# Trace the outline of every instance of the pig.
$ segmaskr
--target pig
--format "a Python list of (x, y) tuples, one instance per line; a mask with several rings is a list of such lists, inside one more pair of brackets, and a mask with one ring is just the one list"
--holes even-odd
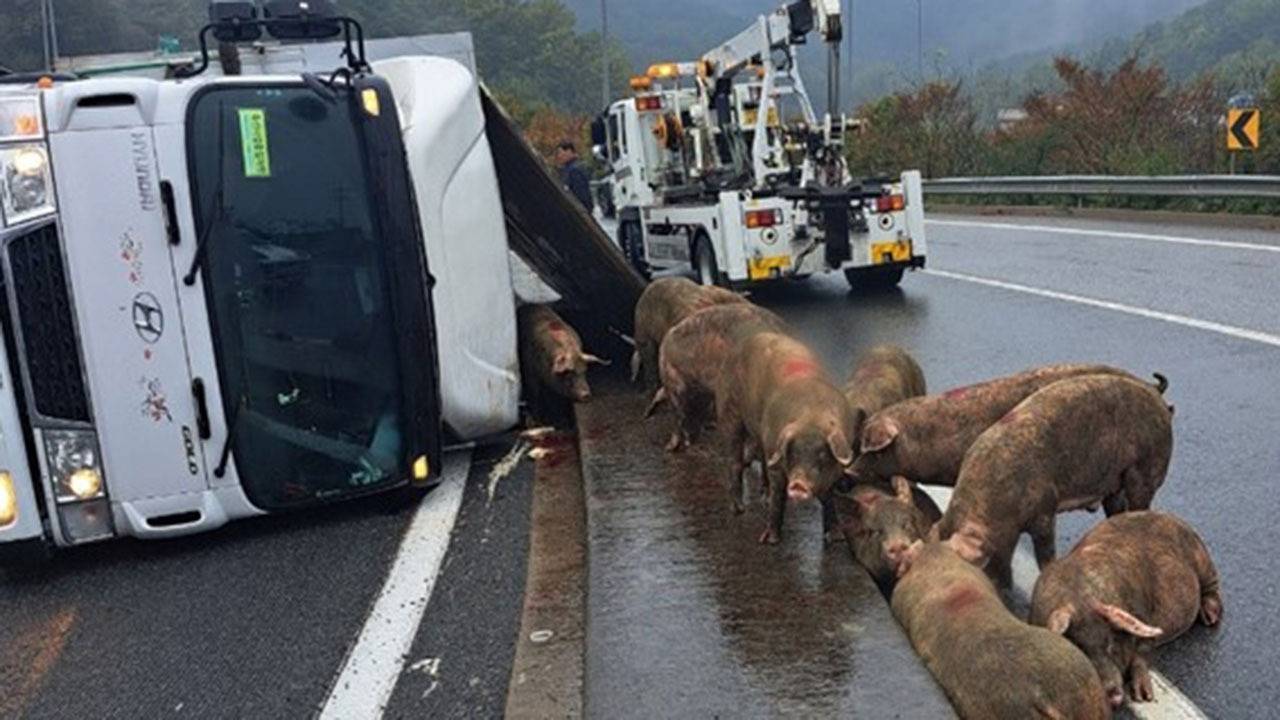
[(663, 401), (670, 402), (678, 421), (666, 449), (673, 452), (685, 448), (695, 440), (714, 412), (715, 392), (733, 348), (744, 338), (763, 331), (781, 332), (786, 324), (775, 314), (750, 303), (736, 303), (704, 309), (683, 320), (669, 331), (660, 346), (658, 363), (661, 385), (646, 415), (650, 417)]
[(852, 465), (852, 414), (842, 392), (833, 384), (811, 351), (799, 342), (780, 333), (759, 332), (740, 342), (727, 362), (716, 393), (718, 422), (728, 442), (732, 467), (729, 484), (731, 506), (735, 513), (742, 513), (743, 474), (749, 452), (762, 459), (769, 492), (769, 520), (759, 540), (763, 544), (779, 543), (787, 498), (800, 502), (818, 499), (823, 505), (823, 533), (834, 530), (834, 517), (829, 496), (831, 489)]
[(882, 589), (890, 587), (903, 554), (914, 541), (924, 539), (942, 514), (935, 503), (903, 477), (899, 476), (892, 479), (892, 494), (875, 485), (857, 485), (849, 492), (832, 492), (832, 502), (839, 526), (857, 562), (864, 567)]
[(916, 541), (903, 553), (898, 568), (899, 580), (891, 598), (891, 609), (913, 646), (963, 719), (980, 720), (1003, 718), (1053, 718), (1083, 720), (1102, 720), (1111, 716), (1097, 675), (1083, 653), (1059, 635), (1019, 620), (1006, 608), (995, 588), (980, 570), (967, 563), (945, 544)]
[(635, 310), (635, 351), (631, 360), (632, 382), (643, 379), (645, 388), (655, 388), (658, 382), (658, 355), (660, 344), (669, 330), (682, 320), (703, 309), (717, 305), (748, 302), (742, 296), (722, 288), (701, 286), (686, 278), (659, 278), (648, 285), (638, 301)]
[(1203, 541), (1185, 521), (1165, 513), (1146, 511), (1121, 514), (1104, 521), (1085, 535), (1068, 555), (1048, 566), (1040, 576), (1033, 593), (1030, 621), (1065, 637), (1083, 650), (1095, 667), (1111, 705), (1124, 703), (1126, 682), (1130, 697), (1136, 701), (1152, 701), (1153, 693), (1147, 655), (1153, 646), (1171, 641), (1189, 629), (1198, 620), (1206, 626), (1217, 626), (1224, 610), (1217, 570)]
[[(966, 451), (985, 430), (1033, 393), (1051, 383), (1072, 377), (1102, 374), (1133, 378), (1128, 372), (1103, 365), (1054, 365), (1031, 370), (1008, 377), (935, 395), (909, 399), (878, 412), (863, 424), (858, 449), (860, 454), (852, 470), (855, 477), (883, 482), (899, 474), (921, 484), (955, 486)], [(1158, 391), (1162, 394), (1168, 385), (1163, 376), (1156, 375)]]
[(579, 335), (551, 308), (541, 305), (524, 305), (518, 311), (519, 354), (524, 384), (531, 409), (535, 416), (546, 417), (552, 410), (553, 398), (557, 397), (576, 403), (590, 401), (591, 391), (586, 376), (588, 366), (592, 364), (607, 365), (607, 361), (584, 352)]
[(1108, 516), (1128, 510), (1146, 510), (1165, 477), (1172, 449), (1172, 414), (1157, 391), (1144, 383), (1114, 375), (1094, 375), (1061, 380), (1033, 394), (980, 436), (966, 454), (949, 506), (935, 529), (938, 539), (947, 540), (960, 556), (980, 566), (985, 565), (1001, 587), (1011, 587), (1011, 557), (1020, 533), (1027, 532), (1032, 536), (1036, 559), (1042, 570), (1055, 556), (1056, 513), (1103, 506)]
[(846, 397), (854, 413), (855, 425), (854, 441), (860, 437), (862, 426), (868, 418), (885, 408), (911, 398), (925, 395), (927, 391), (926, 383), (923, 372), (918, 364), (906, 350), (894, 345), (879, 345), (866, 352), (854, 367), (843, 389)]

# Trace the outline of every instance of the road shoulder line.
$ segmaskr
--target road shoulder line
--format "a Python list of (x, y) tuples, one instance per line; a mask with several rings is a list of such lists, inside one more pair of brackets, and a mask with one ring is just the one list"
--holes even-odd
[(395, 688), (407, 653), (415, 637), (441, 569), (460, 507), (470, 466), (471, 452), (467, 450), (451, 453), (445, 460), (443, 481), (420, 505), (406, 531), (385, 582), (319, 714), (320, 720), (345, 720), (349, 718), (380, 718)]
[(1036, 233), (1073, 235), (1124, 240), (1133, 240), (1215, 248), (1280, 253), (1280, 246), (1252, 243), (1133, 232), (1098, 230), (1047, 225), (1032, 225), (1005, 223), (953, 220), (942, 220), (928, 219), (927, 223), (943, 226), (1011, 230)]
[(927, 269), (922, 272), (928, 275), (1048, 298), (1103, 309), (1207, 331), (1280, 348), (1280, 336), (1259, 331), (1125, 304), (1023, 285), (994, 279), (935, 269)]
[(527, 575), (523, 611), (507, 697), (505, 717), (515, 719), (582, 717), (585, 667), (586, 509), (579, 455), (574, 435), (554, 434), (537, 440)]

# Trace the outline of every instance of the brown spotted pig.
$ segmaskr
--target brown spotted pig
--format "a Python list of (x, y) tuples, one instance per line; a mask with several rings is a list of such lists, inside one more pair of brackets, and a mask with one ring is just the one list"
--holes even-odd
[(719, 287), (704, 287), (686, 278), (659, 278), (650, 283), (640, 297), (635, 308), (635, 351), (631, 362), (632, 382), (639, 380), (643, 374), (645, 388), (656, 387), (658, 380), (658, 355), (660, 344), (669, 330), (682, 320), (703, 309), (717, 305), (748, 302), (742, 296)]
[(942, 514), (935, 503), (903, 477), (899, 476), (892, 480), (892, 494), (876, 486), (861, 484), (849, 492), (832, 492), (832, 502), (839, 526), (857, 562), (865, 568), (881, 587), (891, 586), (902, 556), (911, 544), (926, 537), (933, 524), (939, 520)]
[(822, 503), (824, 532), (834, 530), (834, 518), (829, 500), (830, 489), (844, 476), (852, 462), (852, 418), (847, 402), (808, 347), (782, 334), (765, 332), (750, 336), (738, 345), (724, 369), (716, 395), (718, 422), (729, 443), (732, 468), (729, 485), (732, 508), (740, 513), (746, 456), (762, 457), (769, 494), (769, 520), (759, 542), (772, 545), (779, 542), (787, 498), (801, 502), (817, 499)]
[(551, 308), (541, 305), (524, 305), (517, 311), (520, 361), (525, 389), (530, 408), (536, 417), (544, 418), (553, 413), (552, 406), (556, 397), (576, 403), (589, 402), (591, 393), (586, 376), (588, 364), (609, 364), (593, 355), (584, 352), (579, 335)]
[(786, 324), (774, 313), (749, 303), (735, 303), (704, 309), (683, 320), (669, 331), (660, 346), (658, 365), (662, 385), (649, 408), (648, 417), (663, 400), (670, 403), (676, 416), (676, 427), (666, 449), (676, 451), (690, 445), (711, 418), (715, 408), (715, 391), (733, 350), (740, 341), (758, 332), (780, 332)]
[[(1035, 369), (1007, 377), (934, 395), (909, 399), (876, 413), (862, 425), (859, 446), (860, 455), (853, 468), (854, 475), (860, 479), (886, 482), (896, 474), (923, 484), (954, 486), (965, 452), (985, 430), (1037, 390), (1059, 380), (1086, 375), (1114, 375), (1133, 378), (1128, 372), (1103, 365), (1054, 365)], [(1157, 374), (1159, 390), (1162, 394), (1168, 383)]]
[(1104, 506), (1108, 516), (1127, 510), (1146, 510), (1165, 477), (1172, 449), (1172, 414), (1157, 391), (1144, 383), (1113, 375), (1091, 375), (1059, 381), (1033, 394), (980, 436), (965, 457), (949, 506), (935, 529), (939, 539), (946, 540), (963, 558), (981, 566), (990, 563), (988, 570), (1002, 587), (1011, 586), (1011, 557), (1021, 532), (1031, 534), (1038, 564), (1043, 569), (1055, 556), (1056, 513)]
[(1198, 620), (1208, 627), (1217, 625), (1224, 610), (1218, 573), (1203, 541), (1187, 523), (1167, 513), (1135, 512), (1113, 516), (1090, 531), (1068, 555), (1048, 566), (1037, 581), (1032, 599), (1031, 622), (1064, 636), (1082, 649), (1094, 664), (1110, 702), (1116, 707), (1124, 702), (1126, 682), (1130, 697), (1138, 702), (1154, 699), (1147, 657), (1153, 646), (1169, 642), (1189, 629)]
[(854, 413), (855, 423), (855, 435), (853, 439), (857, 443), (863, 425), (868, 418), (883, 409), (911, 398), (925, 395), (927, 391), (924, 375), (919, 365), (906, 350), (894, 345), (881, 345), (873, 348), (862, 356), (851, 372), (849, 379), (844, 386), (844, 393)]
[(968, 720), (1047, 718), (1082, 720), (1102, 720), (1112, 717), (1097, 676), (1083, 652), (1051, 631), (1022, 622), (1008, 611), (994, 587), (981, 571), (961, 559), (946, 544), (916, 542), (904, 553), (898, 569), (899, 579), (892, 596), (891, 609), (914, 647), (952, 703), (959, 716)]

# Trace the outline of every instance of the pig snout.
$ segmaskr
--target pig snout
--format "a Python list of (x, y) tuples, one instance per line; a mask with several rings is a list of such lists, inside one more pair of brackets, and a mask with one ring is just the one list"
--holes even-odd
[(886, 541), (883, 545), (883, 553), (889, 567), (896, 569), (901, 565), (904, 558), (910, 545), (906, 538), (896, 538)]
[(788, 483), (787, 492), (789, 499), (798, 502), (805, 502), (811, 500), (815, 497), (815, 492), (812, 486), (806, 480), (800, 479), (793, 479)]
[(1112, 708), (1118, 708), (1124, 704), (1125, 698), (1123, 690), (1118, 686), (1108, 686), (1105, 691), (1107, 701)]

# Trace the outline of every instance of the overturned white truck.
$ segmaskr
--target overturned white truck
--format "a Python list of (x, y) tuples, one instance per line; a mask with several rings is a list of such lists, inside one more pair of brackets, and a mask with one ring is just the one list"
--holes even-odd
[[(268, 3), (264, 16), (253, 3), (216, 3), (208, 34), (228, 43), (256, 40), (263, 29), (290, 40), (342, 36), (348, 65), (319, 74), (222, 77), (199, 73), (209, 56), (171, 79), (0, 77), (0, 353), (0, 559), (27, 560), (49, 550), (123, 535), (155, 539), (210, 530), (234, 519), (344, 499), (436, 479), (446, 438), (468, 440), (507, 430), (517, 423), (520, 386), (508, 239), (562, 295), (594, 305), (603, 324), (625, 322), (625, 308), (641, 285), (604, 238), (587, 237), (589, 226), (493, 106), (485, 116), (477, 80), (464, 65), (440, 58), (401, 58), (368, 65), (358, 23), (294, 3)], [(509, 183), (523, 190), (504, 206), (488, 136), (495, 121)], [(566, 236), (579, 243), (572, 253), (554, 250)], [(591, 266), (576, 273), (563, 256)]]

